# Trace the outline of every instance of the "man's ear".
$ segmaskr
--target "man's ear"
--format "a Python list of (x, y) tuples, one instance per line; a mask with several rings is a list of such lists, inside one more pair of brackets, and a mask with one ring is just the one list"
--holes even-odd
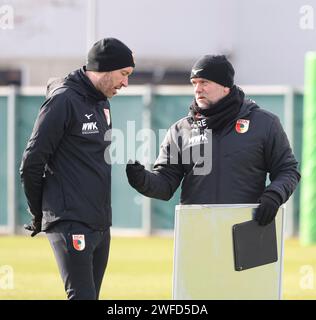
[(228, 87), (224, 87), (224, 92), (227, 94), (229, 94), (231, 89)]

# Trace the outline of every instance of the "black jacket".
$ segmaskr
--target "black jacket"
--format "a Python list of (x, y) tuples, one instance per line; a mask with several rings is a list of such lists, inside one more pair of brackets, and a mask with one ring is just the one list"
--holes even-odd
[(102, 230), (108, 228), (111, 224), (111, 165), (105, 158), (109, 159), (110, 138), (104, 136), (111, 127), (109, 111), (109, 104), (106, 98), (101, 92), (97, 91), (82, 69), (72, 72), (62, 82), (48, 87), (47, 99), (41, 107), (30, 138), (24, 152), (20, 169), (21, 178), (31, 214), (37, 219), (42, 219), (42, 230), (46, 230), (53, 224), (61, 220), (72, 220), (82, 222), (93, 228)]
[[(220, 131), (212, 134), (209, 129), (200, 129), (190, 116), (183, 118), (171, 126), (161, 146), (160, 153), (156, 161), (152, 172), (146, 171), (144, 182), (136, 189), (141, 193), (146, 196), (164, 200), (170, 199), (182, 181), (181, 204), (222, 204), (257, 203), (263, 192), (272, 192), (282, 203), (286, 202), (294, 190), (300, 178), (300, 174), (297, 170), (298, 163), (294, 157), (286, 135), (277, 116), (258, 107), (253, 101), (245, 99), (242, 105), (238, 116)], [(266, 187), (267, 172), (271, 183)], [(240, 118), (244, 124), (244, 129), (240, 130)], [(200, 153), (204, 157), (200, 158), (195, 155)], [(200, 159), (207, 159), (208, 165)], [(199, 149), (198, 153), (194, 151), (195, 147)], [(198, 172), (198, 168), (206, 168)]]

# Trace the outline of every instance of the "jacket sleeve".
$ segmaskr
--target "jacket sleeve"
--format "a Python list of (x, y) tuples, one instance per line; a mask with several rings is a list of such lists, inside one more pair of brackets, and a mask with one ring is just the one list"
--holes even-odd
[(171, 129), (169, 129), (165, 138), (163, 142), (160, 147), (159, 156), (155, 162), (153, 170), (151, 171), (146, 170), (145, 173), (143, 184), (137, 188), (137, 191), (148, 197), (154, 198), (162, 200), (169, 200), (177, 189), (184, 175), (183, 167), (181, 163), (181, 158), (178, 146), (172, 138)]
[(277, 116), (274, 120), (270, 130), (265, 150), (265, 157), (268, 167), (268, 171), (270, 174), (270, 183), (265, 190), (269, 192), (271, 191), (278, 194), (283, 203), (285, 203), (294, 191), (300, 179), (300, 174), (298, 171), (298, 163), (294, 156), (285, 132)]
[(70, 119), (70, 110), (69, 105), (70, 103), (64, 95), (59, 94), (53, 96), (44, 102), (40, 110), (34, 125), (32, 133), (22, 157), (22, 160), (20, 168), (20, 175), (29, 208), (29, 211), (35, 220), (40, 220), (42, 216), (42, 196), (43, 178), (45, 166), (57, 148), (64, 134), (66, 128)]

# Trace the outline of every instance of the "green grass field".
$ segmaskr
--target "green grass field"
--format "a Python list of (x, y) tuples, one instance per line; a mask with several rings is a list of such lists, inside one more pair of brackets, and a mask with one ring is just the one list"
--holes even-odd
[[(113, 237), (111, 247), (109, 263), (103, 283), (100, 299), (171, 299), (173, 258), (173, 239), (162, 237), (136, 238)], [(13, 289), (7, 289), (1, 288), (1, 279), (4, 275), (0, 273), (0, 299), (65, 299), (64, 290), (50, 246), (45, 237), (32, 238), (22, 236), (10, 237), (2, 236), (0, 240), (0, 268), (6, 264), (13, 268), (14, 284)], [(283, 299), (316, 299), (316, 278), (313, 273), (316, 268), (316, 246), (300, 247), (298, 239), (290, 239), (285, 241), (285, 251), (283, 285)]]

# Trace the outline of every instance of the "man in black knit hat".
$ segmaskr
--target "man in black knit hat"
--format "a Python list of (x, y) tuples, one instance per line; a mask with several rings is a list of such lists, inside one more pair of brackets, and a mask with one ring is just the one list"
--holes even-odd
[(69, 74), (66, 78), (52, 82), (48, 87), (46, 100), (41, 107), (30, 138), (24, 152), (20, 169), (21, 178), (32, 219), (31, 223), (25, 227), (33, 236), (42, 231), (46, 233), (55, 255), (64, 284), (68, 299), (98, 299), (101, 285), (108, 259), (110, 240), (110, 229), (112, 217), (111, 208), (111, 164), (106, 161), (110, 142), (104, 136), (111, 128), (110, 106), (108, 99), (115, 95), (120, 88), (128, 86), (128, 79), (135, 66), (132, 51), (122, 42), (113, 38), (107, 38), (96, 42), (89, 52), (86, 66)]
[[(260, 225), (266, 225), (272, 222), (281, 204), (286, 202), (295, 189), (300, 177), (297, 168), (298, 164), (292, 152), (286, 135), (277, 116), (261, 108), (253, 101), (245, 98), (243, 91), (234, 84), (234, 68), (225, 56), (206, 55), (199, 59), (194, 65), (191, 72), (191, 82), (193, 86), (195, 98), (189, 109), (189, 115), (171, 126), (161, 146), (159, 155), (154, 165), (153, 171), (148, 171), (138, 162), (129, 161), (126, 168), (127, 177), (130, 185), (145, 196), (166, 200), (170, 199), (182, 181), (180, 204), (217, 204), (260, 203), (256, 213), (255, 218)], [(266, 179), (268, 173), (271, 184), (266, 187)]]

